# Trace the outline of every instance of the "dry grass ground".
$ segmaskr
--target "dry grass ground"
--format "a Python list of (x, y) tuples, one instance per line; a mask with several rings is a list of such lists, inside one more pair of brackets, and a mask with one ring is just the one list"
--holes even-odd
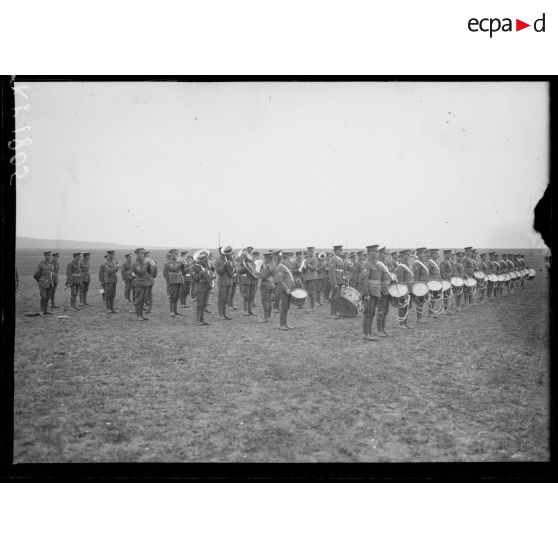
[[(18, 267), (22, 284), (16, 298), (14, 460), (18, 462), (170, 462), (467, 461), (540, 461), (549, 459), (548, 278), (541, 261), (537, 263), (537, 278), (524, 289), (503, 299), (473, 307), (457, 316), (446, 316), (408, 332), (397, 329), (392, 307), (387, 326), (394, 336), (372, 344), (361, 341), (361, 319), (327, 320), (328, 306), (310, 315), (301, 310), (290, 311), (290, 323), (297, 328), (290, 332), (278, 331), (278, 314), (273, 314), (273, 324), (261, 324), (234, 311), (232, 322), (217, 321), (216, 293), (212, 293), (211, 327), (194, 327), (193, 308), (185, 309), (185, 317), (169, 318), (164, 278), (156, 279), (154, 312), (149, 322), (136, 322), (134, 314), (126, 313), (121, 280), (118, 284), (118, 314), (106, 316), (96, 280), (91, 283), (90, 307), (61, 320), (54, 316), (29, 318), (23, 312), (38, 309), (38, 290), (31, 274), (38, 260), (35, 253), (18, 253)], [(61, 287), (57, 303), (65, 303)], [(96, 270), (101, 260), (99, 256), (92, 261)], [(162, 254), (153, 254), (162, 263)]]

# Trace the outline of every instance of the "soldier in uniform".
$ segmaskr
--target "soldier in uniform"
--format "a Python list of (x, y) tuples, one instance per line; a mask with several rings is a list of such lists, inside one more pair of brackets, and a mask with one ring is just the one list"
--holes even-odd
[(397, 267), (399, 262), (398, 261), (399, 254), (397, 251), (393, 251), (392, 253), (391, 251), (390, 258), (388, 267), (390, 271), (390, 272), (395, 273), (395, 271)]
[(191, 266), (188, 260), (188, 251), (180, 251), (181, 258), (184, 262), (181, 268), (182, 269), (183, 281), (181, 288), (180, 299), (182, 309), (183, 308), (190, 308), (187, 304), (187, 298), (190, 293), (191, 287)]
[(198, 259), (194, 258), (194, 264), (192, 270), (192, 278), (196, 286), (196, 324), (200, 326), (210, 325), (204, 319), (209, 295), (212, 285), (211, 271), (209, 267), (208, 252), (204, 250), (198, 251)]
[(79, 300), (80, 306), (92, 306), (87, 303), (87, 294), (88, 294), (91, 276), (90, 252), (84, 252), (80, 261), (81, 280), (79, 292)]
[(272, 262), (273, 254), (270, 252), (264, 254), (264, 261), (259, 273), (260, 281), (261, 300), (264, 313), (264, 316), (262, 320), (258, 320), (258, 323), (265, 323), (270, 322), (271, 318), (272, 304), (272, 296), (275, 290), (275, 277), (276, 267)]
[(329, 272), (328, 277), (331, 288), (331, 310), (330, 317), (338, 318), (341, 317), (337, 311), (337, 303), (340, 295), (341, 287), (345, 284), (344, 271), (344, 263), (341, 256), (342, 252), (342, 245), (333, 246), (334, 254), (331, 259), (329, 266)]
[(304, 287), (308, 294), (310, 302), (310, 311), (315, 311), (315, 306), (317, 295), (318, 269), (318, 260), (314, 253), (315, 249), (314, 247), (307, 247), (308, 255), (305, 261), (305, 265), (303, 272)]
[[(453, 268), (453, 275), (458, 277), (465, 278), (464, 255), (464, 251), (457, 251), (456, 254), (456, 261)], [(456, 304), (455, 306), (457, 311), (462, 311), (461, 302), (461, 298), (463, 293), (455, 295)]]
[[(148, 286), (147, 291), (146, 309), (146, 313), (151, 313), (153, 304), (153, 291), (154, 281), (158, 273), (158, 269), (155, 260), (151, 259), (150, 251), (145, 251), (144, 255), (151, 265), (151, 271), (147, 273)], [(175, 249), (176, 256), (178, 251)]]
[(234, 256), (231, 256), (230, 264), (233, 271), (233, 275), (231, 279), (231, 285), (230, 298), (228, 304), (229, 310), (234, 311), (238, 310), (238, 308), (234, 306), (234, 298), (237, 288), (238, 284), (238, 280), (237, 265)]
[(57, 252), (52, 252), (52, 256), (51, 263), (53, 267), (53, 285), (51, 291), (50, 297), (51, 305), (51, 309), (59, 308), (59, 306), (55, 304), (55, 295), (59, 280), (59, 271), (60, 267), (59, 262), (59, 252), (55, 251)]
[[(429, 270), (426, 264), (426, 247), (421, 247), (416, 250), (417, 257), (418, 259), (414, 262), (412, 270), (414, 276), (415, 282), (422, 282), (427, 283), (430, 278)], [(424, 302), (415, 298), (416, 320), (417, 324), (423, 323), (427, 323), (428, 321), (424, 315), (425, 311)]]
[(66, 286), (69, 286), (71, 290), (71, 308), (75, 311), (80, 310), (76, 306), (76, 301), (80, 291), (81, 276), (80, 259), (81, 253), (73, 253), (73, 260), (68, 264), (66, 272), (67, 274)]
[(125, 254), (126, 259), (121, 268), (121, 274), (125, 287), (125, 300), (129, 303), (131, 303), (132, 279), (132, 253)]
[(51, 251), (44, 251), (44, 260), (39, 263), (33, 275), (38, 284), (40, 293), (40, 314), (44, 316), (52, 313), (48, 311), (48, 304), (51, 297), (51, 292), (53, 287), (54, 281), (53, 277), (54, 273), (54, 268), (51, 262)]
[[(465, 278), (473, 277), (474, 269), (474, 262), (472, 256), (472, 247), (465, 247), (465, 252), (463, 260)], [(464, 294), (464, 303), (465, 309), (473, 305), (473, 295), (471, 291), (466, 291)]]
[(146, 320), (150, 319), (143, 315), (145, 304), (147, 300), (147, 295), (148, 281), (147, 276), (148, 272), (151, 272), (151, 262), (145, 258), (145, 252), (143, 248), (138, 248), (135, 250), (136, 258), (133, 264), (132, 271), (134, 281), (136, 316), (136, 320)]
[(322, 259), (318, 258), (317, 272), (316, 293), (316, 303), (320, 306), (322, 306), (321, 298), (324, 291), (325, 282), (327, 279), (328, 270), (327, 269), (326, 257), (322, 253)]
[(372, 325), (377, 305), (381, 297), (381, 269), (378, 263), (378, 245), (371, 245), (366, 247), (368, 257), (367, 261), (362, 267), (359, 285), (359, 290), (362, 297), (364, 306), (363, 319), (363, 339), (367, 341), (374, 341), (377, 339), (372, 332)]
[(412, 297), (411, 293), (414, 282), (414, 275), (412, 270), (409, 265), (409, 258), (411, 251), (407, 249), (401, 251), (399, 255), (400, 260), (395, 272), (396, 276), (398, 282), (404, 284), (408, 287), (409, 295), (409, 303), (407, 307), (398, 308), (399, 320), (399, 325), (401, 328), (412, 329), (408, 324), (408, 315), (412, 306)]
[[(429, 276), (430, 280), (437, 280), (441, 282), (441, 271), (439, 266), (437, 262), (439, 253), (439, 249), (430, 249), (428, 253), (429, 260), (426, 262), (428, 268)], [(434, 318), (438, 318), (438, 315), (434, 311), (434, 304), (433, 300), (429, 300), (428, 305), (428, 316)]]
[[(275, 282), (275, 289), (273, 295), (272, 313), (280, 313), (280, 305), (281, 295), (279, 285)], [(275, 269), (281, 264), (282, 258), (282, 250), (277, 250), (273, 252), (273, 264)]]
[(385, 330), (385, 324), (390, 306), (390, 299), (388, 289), (392, 282), (392, 278), (388, 266), (388, 254), (385, 247), (381, 247), (378, 252), (378, 258), (377, 265), (380, 272), (380, 288), (381, 296), (377, 304), (377, 329), (380, 337), (387, 337), (391, 335)]
[[(494, 252), (489, 252), (487, 260), (487, 274), (493, 274), (497, 273), (495, 264), (494, 259)], [(492, 282), (487, 282), (487, 289), (486, 296), (488, 301), (492, 299), (494, 295), (493, 290), (493, 286)]]
[(231, 320), (232, 318), (227, 315), (227, 309), (230, 300), (232, 285), (232, 279), (234, 274), (234, 270), (232, 261), (233, 257), (233, 249), (231, 246), (227, 246), (219, 249), (219, 255), (216, 260), (215, 264), (216, 272), (218, 276), (218, 311), (219, 315), (222, 320)]
[(183, 274), (184, 260), (178, 261), (178, 250), (170, 250), (170, 259), (165, 264), (163, 271), (163, 275), (168, 284), (170, 296), (169, 298), (170, 314), (171, 317), (175, 317), (183, 314), (179, 312), (177, 307), (181, 296), (183, 281), (184, 281)]
[(111, 250), (107, 252), (107, 259), (105, 265), (104, 279), (105, 289), (105, 298), (107, 313), (118, 313), (114, 308), (115, 298), (116, 294), (117, 274), (119, 269), (119, 265), (115, 257), (115, 251)]
[[(501, 258), (501, 260), (499, 255), (497, 253), (496, 258), (496, 260), (500, 267), (500, 274), (503, 274), (507, 273), (507, 266), (505, 254), (502, 254)], [(499, 295), (500, 297), (504, 296), (503, 287), (504, 286), (499, 286)]]
[(295, 287), (295, 281), (291, 269), (290, 258), (292, 258), (293, 254), (292, 252), (282, 252), (280, 264), (277, 266), (275, 274), (275, 282), (277, 285), (280, 297), (280, 325), (279, 329), (285, 331), (295, 329), (287, 324), (287, 317), (290, 306), (290, 293)]
[[(246, 254), (243, 252), (237, 261), (238, 263), (238, 270), (239, 282), (243, 298), (244, 310), (244, 316), (255, 316), (256, 314), (252, 311), (254, 292), (257, 281), (257, 279), (253, 279), (243, 264), (244, 260), (247, 259)], [(245, 250), (250, 256), (253, 248), (249, 247)]]
[[(453, 266), (451, 261), (452, 257), (452, 249), (443, 249), (443, 259), (439, 265), (440, 279), (443, 281), (451, 281), (452, 274), (453, 270)], [(449, 315), (453, 315), (453, 313), (450, 309), (450, 302), (451, 288), (450, 288), (443, 292), (443, 302), (444, 314)]]
[[(491, 252), (491, 259), (494, 270), (494, 273), (499, 276), (501, 272), (501, 268), (500, 263), (498, 260), (498, 256), (495, 252)], [(500, 288), (499, 283), (496, 283), (493, 289), (493, 297), (495, 298), (499, 297), (501, 292)]]
[[(252, 304), (253, 308), (259, 307), (256, 303), (256, 295), (258, 290), (258, 286), (259, 280), (257, 279), (253, 279), (254, 283), (254, 296)], [(260, 255), (259, 251), (254, 251), (253, 250), (252, 255), (254, 259), (254, 262), (260, 259)]]
[(104, 280), (106, 264), (107, 259), (107, 255), (105, 255), (104, 258), (104, 262), (100, 265), (99, 270), (99, 274), (98, 274), (100, 286), (102, 291), (102, 298), (104, 302), (106, 298), (104, 287), (105, 287)]

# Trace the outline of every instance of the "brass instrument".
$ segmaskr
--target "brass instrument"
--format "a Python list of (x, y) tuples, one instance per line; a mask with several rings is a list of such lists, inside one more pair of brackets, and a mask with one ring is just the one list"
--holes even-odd
[(245, 269), (252, 279), (257, 280), (258, 278), (255, 264), (251, 255), (245, 249), (241, 251), (242, 261), (242, 267)]
[(299, 273), (302, 273), (306, 267), (306, 259), (303, 259), (303, 260), (299, 268)]

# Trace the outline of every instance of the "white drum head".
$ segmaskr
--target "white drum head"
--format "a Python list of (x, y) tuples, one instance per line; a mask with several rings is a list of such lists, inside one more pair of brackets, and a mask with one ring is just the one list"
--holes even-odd
[(456, 276), (451, 278), (450, 282), (452, 286), (458, 288), (463, 287), (464, 283), (464, 280), (460, 277)]
[(305, 299), (307, 295), (307, 291), (301, 288), (299, 288), (292, 291), (291, 292), (292, 297), (300, 300)]
[(442, 280), (443, 291), (447, 291), (447, 290), (451, 289), (451, 282), (446, 280)]
[(416, 296), (423, 296), (427, 295), (429, 291), (427, 283), (419, 282), (413, 285), (412, 289), (412, 293)]
[(476, 279), (469, 277), (465, 279), (464, 284), (468, 287), (472, 288), (472, 287), (476, 286), (477, 282)]
[(409, 291), (407, 285), (403, 284), (394, 284), (389, 286), (388, 290), (388, 294), (393, 297), (396, 298), (403, 297), (407, 295)]

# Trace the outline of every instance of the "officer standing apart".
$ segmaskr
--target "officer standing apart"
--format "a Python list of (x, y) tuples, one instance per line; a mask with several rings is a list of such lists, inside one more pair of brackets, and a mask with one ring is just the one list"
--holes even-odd
[(89, 288), (91, 275), (90, 274), (90, 252), (84, 252), (81, 260), (80, 261), (81, 280), (80, 287), (79, 296), (80, 306), (92, 306), (87, 303), (87, 296)]
[(376, 341), (377, 339), (372, 333), (372, 325), (377, 305), (381, 297), (380, 275), (381, 271), (378, 265), (378, 245), (371, 245), (366, 247), (368, 257), (367, 262), (362, 266), (360, 281), (360, 293), (362, 297), (364, 306), (363, 319), (363, 339), (367, 341)]
[(54, 268), (51, 262), (51, 251), (44, 251), (44, 260), (39, 263), (33, 276), (38, 283), (40, 294), (40, 314), (44, 316), (52, 313), (48, 311), (48, 304), (50, 299), (54, 281), (53, 276), (54, 272)]
[[(153, 304), (153, 292), (154, 280), (157, 276), (158, 271), (156, 263), (150, 256), (150, 251), (145, 251), (145, 257), (151, 265), (151, 271), (147, 275), (148, 282), (147, 295), (147, 313), (151, 313)], [(175, 251), (176, 255), (177, 253), (176, 249)]]
[(80, 292), (81, 274), (80, 259), (81, 253), (79, 252), (73, 254), (73, 260), (68, 264), (66, 272), (67, 272), (66, 286), (71, 288), (71, 309), (75, 311), (80, 310), (76, 306), (76, 301)]
[(151, 264), (145, 257), (143, 248), (138, 248), (135, 250), (136, 258), (132, 267), (132, 276), (134, 280), (135, 301), (136, 313), (136, 320), (143, 320), (147, 321), (149, 318), (145, 317), (143, 314), (145, 303), (147, 299), (147, 290), (148, 284), (147, 275), (148, 271), (151, 271)]
[(287, 331), (293, 329), (295, 329), (287, 324), (287, 317), (290, 306), (290, 292), (296, 287), (289, 260), (293, 257), (293, 252), (282, 252), (281, 261), (276, 270), (275, 279), (279, 293), (280, 299), (280, 330)]
[(59, 262), (59, 252), (52, 252), (52, 258), (51, 263), (53, 266), (53, 286), (51, 290), (51, 298), (50, 296), (51, 304), (51, 309), (59, 308), (59, 306), (55, 304), (55, 295), (59, 280), (59, 271), (60, 267)]

